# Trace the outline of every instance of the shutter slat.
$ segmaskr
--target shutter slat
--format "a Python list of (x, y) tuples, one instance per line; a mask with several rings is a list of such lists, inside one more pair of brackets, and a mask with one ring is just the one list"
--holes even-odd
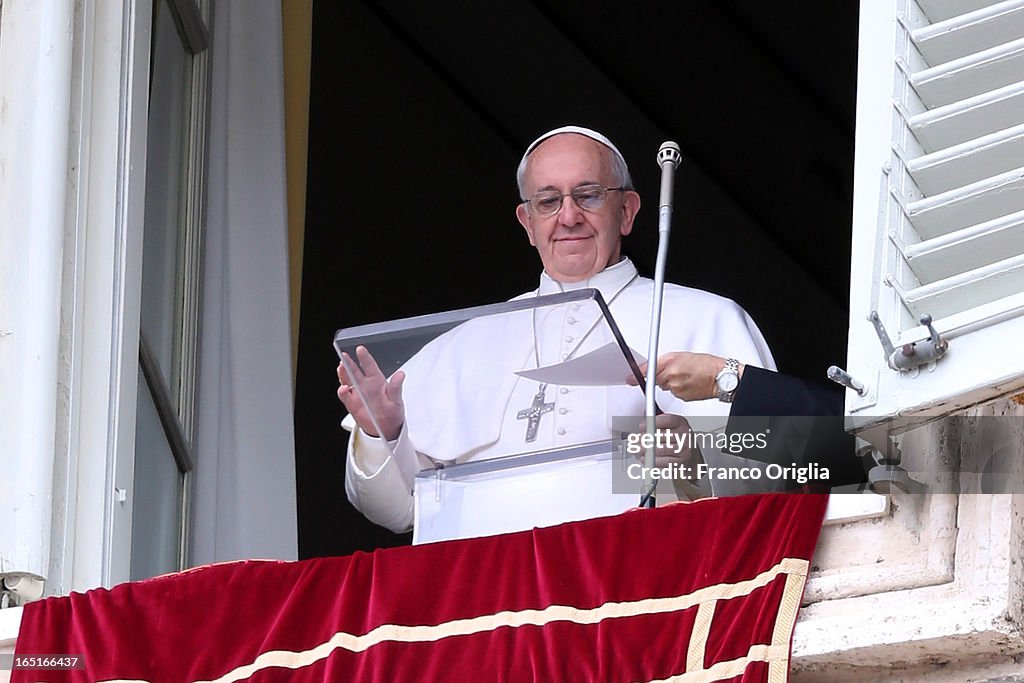
[(902, 248), (903, 254), (914, 273), (923, 285), (953, 276), (962, 271), (979, 268), (997, 262), (1010, 254), (1024, 254), (1024, 210), (1001, 218)]
[(928, 314), (937, 319), (947, 317), (976, 306), (980, 300), (990, 302), (1024, 292), (1024, 255), (1017, 256), (931, 283), (899, 292), (909, 311), (916, 316)]
[(1018, 39), (981, 52), (975, 53), (910, 74), (910, 83), (924, 104), (930, 108), (943, 105), (987, 92), (1020, 81), (1024, 70), (1024, 39)]
[(907, 161), (907, 169), (925, 195), (932, 195), (952, 190), (957, 187), (983, 180), (996, 174), (1012, 170), (1024, 161), (1024, 123), (1016, 126)]
[(1024, 121), (1024, 80), (980, 95), (929, 110), (909, 117), (907, 121), (909, 128), (924, 150), (929, 153), (1007, 128)]
[(974, 11), (992, 4), (989, 0), (918, 0), (918, 5), (931, 23), (937, 23), (951, 18), (960, 15)]
[(919, 28), (911, 32), (911, 37), (921, 54), (930, 65), (938, 65), (971, 53), (979, 52), (1024, 37), (1024, 0), (1008, 0), (1000, 3)]
[(908, 219), (922, 239), (929, 239), (982, 222), (998, 218), (1024, 209), (1024, 167), (946, 192), (907, 204), (906, 209)]

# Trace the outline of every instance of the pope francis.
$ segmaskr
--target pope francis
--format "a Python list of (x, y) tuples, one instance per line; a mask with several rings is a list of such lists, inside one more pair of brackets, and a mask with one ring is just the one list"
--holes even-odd
[[(465, 325), (429, 344), (389, 378), (384, 376), (366, 349), (358, 348), (353, 379), (339, 363), (339, 398), (350, 414), (342, 424), (351, 430), (346, 465), (346, 490), (349, 500), (371, 520), (396, 532), (409, 530), (413, 522), (413, 480), (417, 472), (440, 463), (464, 462), (521, 452), (612, 439), (612, 416), (644, 415), (643, 393), (630, 386), (598, 387), (558, 386), (522, 378), (513, 371), (546, 366), (602, 341), (593, 333), (596, 322), (571, 304), (507, 317), (498, 325)], [(585, 288), (599, 289), (630, 348), (647, 349), (654, 286), (621, 253), (621, 240), (631, 232), (640, 204), (623, 157), (608, 137), (587, 128), (567, 126), (544, 133), (527, 148), (516, 174), (522, 201), (515, 212), (543, 265), (538, 288), (517, 298), (533, 297)], [(663, 350), (711, 354), (722, 359), (720, 394), (715, 399), (684, 402), (665, 390), (658, 393), (658, 428), (687, 432), (697, 416), (728, 416), (731, 374), (740, 363), (775, 370), (773, 358), (756, 324), (735, 302), (704, 291), (665, 284), (660, 345)], [(658, 464), (691, 463), (723, 456), (687, 451), (658, 453)], [(495, 368), (487, 364), (493, 354), (518, 367)]]

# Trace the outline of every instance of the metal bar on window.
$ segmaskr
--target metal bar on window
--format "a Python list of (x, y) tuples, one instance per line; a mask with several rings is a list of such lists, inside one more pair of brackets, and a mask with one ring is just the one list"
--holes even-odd
[(189, 442), (183, 430), (168, 388), (164, 380), (156, 360), (142, 331), (140, 329), (139, 350), (140, 366), (157, 410), (160, 421), (179, 470), (184, 473), (192, 472), (195, 462)]
[(209, 46), (209, 33), (200, 8), (196, 0), (167, 0), (179, 34), (186, 48), (192, 55), (196, 55), (206, 50)]

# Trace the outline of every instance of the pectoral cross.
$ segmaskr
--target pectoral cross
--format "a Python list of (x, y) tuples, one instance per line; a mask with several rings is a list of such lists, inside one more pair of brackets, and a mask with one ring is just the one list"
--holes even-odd
[(545, 397), (546, 383), (541, 383), (537, 395), (535, 395), (531, 406), (522, 410), (517, 413), (517, 420), (528, 419), (525, 442), (532, 442), (536, 440), (540, 419), (542, 415), (552, 411), (554, 407), (554, 402), (544, 403)]

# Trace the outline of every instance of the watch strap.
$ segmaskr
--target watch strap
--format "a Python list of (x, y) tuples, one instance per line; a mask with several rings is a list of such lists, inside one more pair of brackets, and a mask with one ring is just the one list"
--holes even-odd
[[(730, 403), (733, 401), (739, 377), (739, 368), (740, 364), (738, 360), (733, 358), (726, 359), (724, 367), (720, 370), (715, 379), (719, 400), (723, 402)], [(736, 380), (732, 389), (727, 391), (722, 388), (721, 378), (725, 375), (732, 375)]]

